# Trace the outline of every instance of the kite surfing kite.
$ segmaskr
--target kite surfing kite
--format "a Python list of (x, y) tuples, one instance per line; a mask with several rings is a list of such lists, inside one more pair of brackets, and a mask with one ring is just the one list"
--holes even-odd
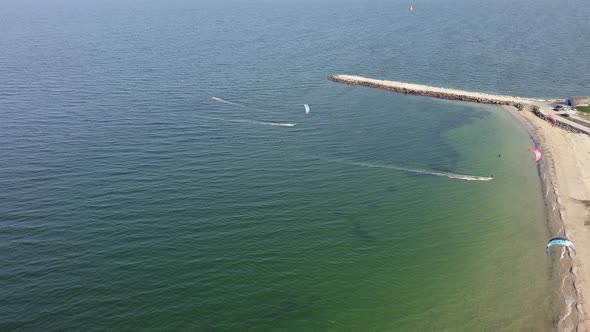
[(532, 152), (535, 154), (535, 162), (537, 162), (541, 159), (542, 155), (540, 151), (539, 150), (535, 148), (532, 148), (528, 150)]
[(548, 257), (550, 254), (550, 247), (557, 245), (565, 246), (566, 247), (575, 254), (576, 254), (576, 250), (574, 245), (571, 241), (566, 238), (560, 237), (555, 237), (551, 239), (547, 242), (546, 249), (546, 253)]
[(557, 119), (554, 114), (550, 114), (545, 117), (548, 118), (552, 120), (552, 127), (555, 127), (557, 124)]
[(305, 109), (305, 113), (308, 114), (309, 114), (310, 110), (309, 106), (308, 104), (304, 104)]

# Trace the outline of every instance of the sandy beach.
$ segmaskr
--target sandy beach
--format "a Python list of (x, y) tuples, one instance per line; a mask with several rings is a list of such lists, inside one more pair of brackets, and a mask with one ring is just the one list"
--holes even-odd
[(552, 127), (550, 122), (542, 119), (528, 107), (520, 110), (512, 105), (525, 104), (546, 107), (556, 100), (549, 99), (538, 99), (504, 96), (425, 86), (393, 81), (375, 80), (352, 76), (344, 78), (353, 82), (364, 82), (359, 84), (399, 92), (441, 98), (497, 104), (509, 112), (526, 127), (538, 148), (543, 152), (543, 158), (539, 163), (539, 171), (546, 208), (547, 222), (550, 236), (565, 236), (574, 242), (577, 250), (577, 256), (569, 256), (566, 250), (562, 249), (561, 254), (554, 255), (556, 270), (559, 276), (556, 287), (557, 302), (559, 307), (558, 318), (555, 323), (557, 331), (590, 331), (590, 288), (590, 192), (590, 176), (585, 172), (585, 168), (590, 165), (590, 136), (582, 133), (574, 133), (575, 129), (562, 124), (562, 128)]
[(560, 255), (553, 255), (556, 270), (558, 274), (556, 289), (557, 301), (559, 307), (558, 318), (555, 323), (558, 331), (590, 331), (590, 318), (587, 314), (590, 310), (590, 240), (590, 177), (585, 171), (586, 166), (590, 166), (590, 135), (575, 133), (577, 124), (562, 123), (563, 128), (555, 127), (535, 114), (528, 106), (549, 107), (557, 99), (537, 99), (488, 94), (386, 80), (380, 80), (351, 75), (333, 75), (328, 78), (335, 82), (352, 85), (361, 85), (403, 93), (439, 98), (500, 105), (525, 126), (543, 155), (538, 168), (541, 179), (546, 210), (548, 229), (551, 236), (564, 236), (573, 241), (577, 249), (577, 255), (571, 258), (563, 248)]
[[(585, 170), (590, 164), (590, 135), (572, 133), (558, 128), (552, 128), (550, 124), (527, 111), (516, 111), (515, 107), (503, 107), (510, 111), (526, 124), (539, 145), (544, 155), (544, 162), (541, 173), (542, 179), (546, 182), (544, 188), (549, 222), (554, 224), (550, 228), (551, 235), (564, 235), (575, 243), (577, 250), (577, 255), (572, 260), (562, 255), (558, 264), (562, 264), (564, 276), (559, 290), (561, 299), (564, 303), (564, 309), (557, 326), (560, 331), (574, 330), (581, 331), (590, 331), (589, 309), (590, 290), (588, 282), (590, 277), (590, 215), (588, 205), (590, 198), (590, 177)], [(554, 191), (555, 200), (550, 199)], [(566, 275), (573, 274), (571, 278)], [(573, 266), (569, 266), (572, 261)]]

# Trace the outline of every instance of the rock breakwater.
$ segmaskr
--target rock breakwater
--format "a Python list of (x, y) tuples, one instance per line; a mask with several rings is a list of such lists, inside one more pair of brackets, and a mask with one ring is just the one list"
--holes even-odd
[(328, 78), (335, 82), (351, 85), (359, 85), (376, 88), (407, 94), (412, 94), (450, 100), (454, 100), (487, 104), (516, 106), (519, 110), (538, 102), (546, 102), (551, 100), (498, 95), (476, 92), (472, 92), (453, 89), (408, 83), (396, 81), (374, 79), (351, 75), (333, 75)]

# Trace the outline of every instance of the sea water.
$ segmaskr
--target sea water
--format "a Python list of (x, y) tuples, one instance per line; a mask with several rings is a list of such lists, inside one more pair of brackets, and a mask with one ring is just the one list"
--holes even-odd
[[(581, 38), (589, 31), (587, 7), (579, 0), (563, 5), (549, 1), (475, 3), (461, 0), (414, 2), (413, 14), (404, 1), (196, 1), (28, 1), (0, 2), (0, 281), (0, 326), (4, 329), (70, 329), (321, 330), (550, 330), (556, 317), (551, 264), (543, 251), (548, 235), (537, 169), (528, 150), (534, 142), (506, 111), (487, 106), (431, 99), (339, 84), (326, 80), (329, 74), (346, 73), (477, 91), (536, 97), (554, 97), (589, 93), (587, 83), (571, 73), (588, 71), (588, 40)], [(428, 173), (494, 178), (488, 181), (471, 181)], [(295, 124), (288, 127), (265, 123)]]

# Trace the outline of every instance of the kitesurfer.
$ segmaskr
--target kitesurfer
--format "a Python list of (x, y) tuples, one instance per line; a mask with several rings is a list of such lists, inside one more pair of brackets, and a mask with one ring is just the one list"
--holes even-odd
[(549, 255), (550, 253), (550, 247), (551, 247), (555, 245), (559, 245), (564, 246), (570, 250), (575, 254), (576, 250), (574, 245), (571, 241), (566, 238), (562, 237), (555, 237), (551, 239), (547, 242), (546, 249), (546, 254)]

